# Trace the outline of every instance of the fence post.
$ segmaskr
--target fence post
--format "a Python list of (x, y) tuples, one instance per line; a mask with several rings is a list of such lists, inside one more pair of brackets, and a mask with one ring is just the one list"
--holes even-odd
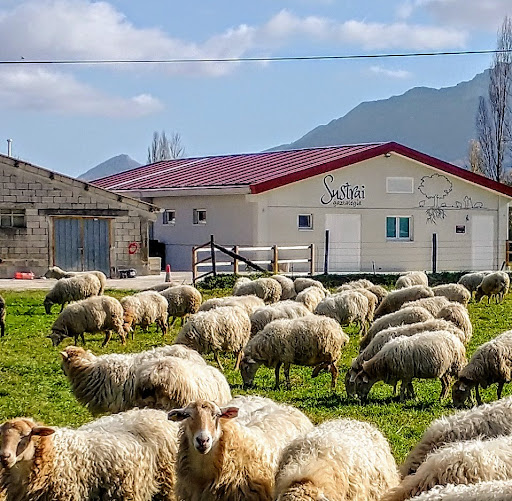
[(197, 278), (197, 254), (196, 247), (192, 247), (192, 272), (193, 276), (192, 277), (193, 280), (193, 284), (194, 286)]
[(214, 235), (210, 235), (210, 242), (211, 256), (211, 260), (212, 266), (213, 276), (216, 276), (216, 265), (215, 250), (214, 239)]
[(310, 268), (309, 273), (312, 277), (314, 275), (315, 271), (315, 247), (314, 243), (311, 243), (309, 247), (310, 251)]
[(437, 273), (437, 234), (433, 232), (432, 239), (432, 273)]
[(273, 254), (272, 263), (272, 267), (273, 273), (277, 274), (279, 270), (278, 267), (278, 247), (277, 245), (273, 245), (272, 248)]
[(328, 265), (329, 245), (329, 230), (325, 230), (325, 237), (324, 256), (324, 275), (328, 275)]
[[(234, 258), (233, 261), (233, 273), (236, 275), (238, 275), (239, 271), (239, 260), (236, 258)], [(239, 247), (240, 246), (236, 245), (234, 246), (233, 247), (233, 251), (235, 254), (239, 254)]]

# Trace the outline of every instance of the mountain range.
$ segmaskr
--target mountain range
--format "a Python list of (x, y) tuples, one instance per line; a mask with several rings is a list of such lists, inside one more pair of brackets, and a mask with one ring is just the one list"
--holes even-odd
[(79, 179), (90, 181), (111, 175), (138, 167), (142, 164), (133, 159), (129, 156), (125, 154), (120, 154), (109, 159), (95, 166), (79, 176)]

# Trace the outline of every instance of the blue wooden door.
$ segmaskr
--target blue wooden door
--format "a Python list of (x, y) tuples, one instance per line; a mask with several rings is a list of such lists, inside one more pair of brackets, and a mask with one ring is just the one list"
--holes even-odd
[(82, 252), (82, 230), (81, 219), (77, 218), (56, 218), (54, 221), (54, 264), (67, 271), (83, 271)]
[(83, 220), (84, 229), (83, 233), (84, 237), (84, 270), (96, 270), (103, 271), (108, 277), (110, 273), (110, 262), (109, 255), (110, 241), (109, 220), (105, 219), (91, 218)]

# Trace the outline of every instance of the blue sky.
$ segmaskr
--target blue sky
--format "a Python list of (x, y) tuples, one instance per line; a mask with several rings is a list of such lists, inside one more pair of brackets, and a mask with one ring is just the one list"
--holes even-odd
[[(154, 130), (180, 133), (187, 157), (258, 151), (297, 139), (313, 128), (344, 115), (360, 102), (391, 97), (416, 86), (445, 87), (469, 79), (489, 66), (491, 56), (479, 55), (424, 58), (252, 63), (81, 65), (0, 65), (0, 152), (7, 152), (6, 138), (13, 138), (13, 155), (41, 166), (74, 176), (113, 156), (124, 153), (144, 164)], [(494, 49), (497, 30), (505, 15), (512, 15), (512, 0), (310, 0), (206, 1), (172, 2), (168, 0), (117, 0), (98, 2), (82, 0), (0, 0), (0, 61), (63, 60), (204, 58), (332, 55)]]

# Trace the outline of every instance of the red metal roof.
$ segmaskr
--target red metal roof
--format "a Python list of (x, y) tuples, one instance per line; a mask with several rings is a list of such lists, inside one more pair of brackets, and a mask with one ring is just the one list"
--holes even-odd
[(115, 191), (142, 190), (170, 190), (184, 188), (210, 188), (247, 186), (253, 194), (260, 193), (304, 179), (321, 174), (392, 152), (399, 154), (466, 180), (512, 197), (512, 187), (494, 181), (397, 143), (396, 142), (326, 147), (286, 151), (177, 159), (159, 162), (95, 180), (91, 183), (99, 187)]

